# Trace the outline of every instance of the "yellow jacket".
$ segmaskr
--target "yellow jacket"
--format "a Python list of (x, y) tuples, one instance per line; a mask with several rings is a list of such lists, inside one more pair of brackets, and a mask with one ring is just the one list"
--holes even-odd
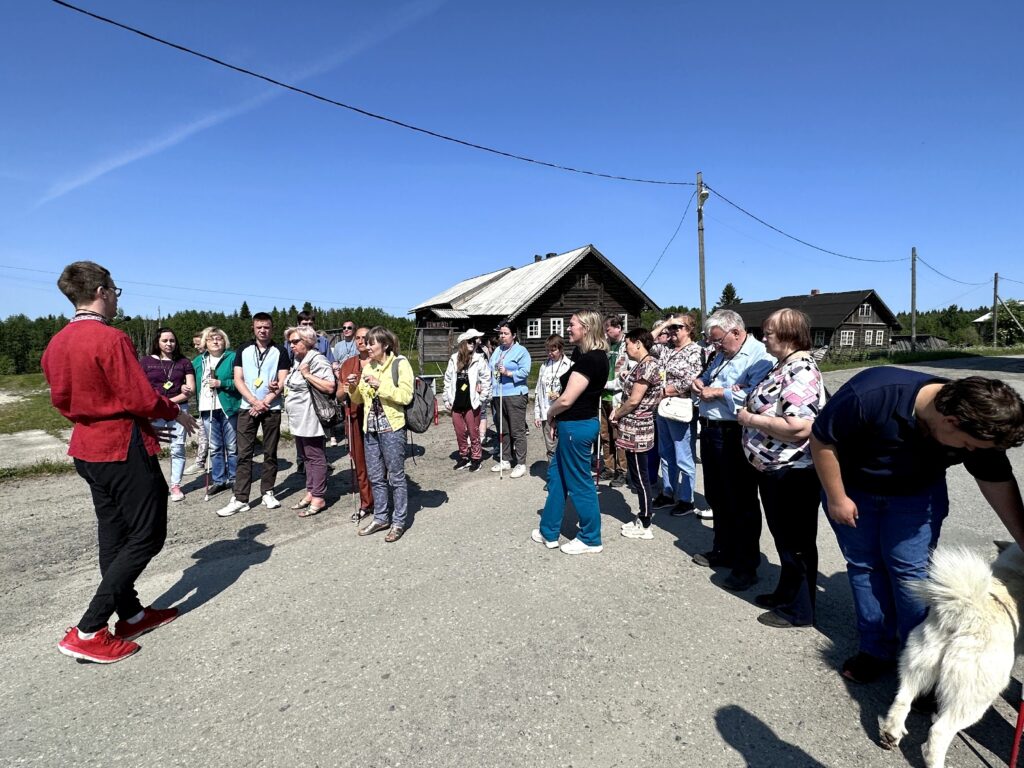
[[(372, 402), (375, 398), (379, 399), (389, 423), (394, 431), (404, 428), (405, 424), (404, 408), (413, 400), (414, 374), (410, 364), (406, 358), (388, 354), (382, 363), (377, 363), (371, 360), (365, 367), (357, 384), (349, 389), (352, 404), (365, 404), (364, 411), (363, 427), (365, 431)], [(375, 390), (365, 380), (367, 375), (377, 378), (380, 386)], [(398, 364), (398, 385), (395, 387), (392, 367)]]

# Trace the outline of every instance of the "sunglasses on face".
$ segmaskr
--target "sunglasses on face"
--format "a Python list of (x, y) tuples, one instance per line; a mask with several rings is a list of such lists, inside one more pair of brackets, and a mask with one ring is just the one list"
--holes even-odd
[(354, 330), (354, 326), (343, 326), (343, 330), (345, 331), (349, 331)]
[(301, 343), (302, 339), (289, 339), (288, 342), (289, 345), (293, 345)]

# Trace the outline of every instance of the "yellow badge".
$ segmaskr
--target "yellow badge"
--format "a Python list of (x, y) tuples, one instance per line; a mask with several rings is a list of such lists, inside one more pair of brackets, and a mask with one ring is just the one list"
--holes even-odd
[(170, 381), (166, 381), (163, 386), (164, 391), (165, 390), (169, 390), (173, 387), (173, 383)]
[(283, 392), (284, 396), (288, 396), (289, 394), (289, 390), (286, 386)]
[(466, 391), (468, 389), (468, 385), (467, 384), (463, 384), (461, 388), (462, 391)]
[(261, 378), (256, 378), (253, 383), (256, 388), (257, 388), (261, 387), (263, 383), (263, 379)]

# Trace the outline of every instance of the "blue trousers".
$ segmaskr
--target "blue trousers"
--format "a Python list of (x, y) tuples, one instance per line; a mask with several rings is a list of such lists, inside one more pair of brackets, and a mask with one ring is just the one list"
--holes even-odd
[(237, 465), (237, 415), (227, 416), (222, 409), (202, 412), (204, 426), (208, 433), (211, 457), (212, 481), (216, 484), (224, 484), (233, 486), (236, 477)]
[[(379, 523), (405, 529), (408, 504), (408, 489), (405, 471), (406, 443), (406, 429), (396, 431), (379, 433), (367, 431), (364, 436), (364, 452), (368, 478), (372, 489), (373, 499), (374, 520)], [(394, 508), (392, 514), (389, 502), (389, 486), (394, 500)]]
[[(856, 612), (861, 651), (883, 659), (895, 659), (911, 631), (926, 617), (926, 606), (907, 589), (908, 582), (926, 578), (929, 557), (938, 540), (942, 524), (950, 509), (945, 479), (926, 490), (910, 496), (879, 496), (847, 488), (847, 493), (857, 506), (859, 515), (856, 528), (837, 524), (829, 518), (846, 562)], [(822, 500), (827, 512), (827, 499)]]
[(601, 520), (596, 488), (590, 470), (593, 449), (599, 430), (599, 421), (597, 417), (591, 419), (572, 421), (557, 421), (557, 441), (554, 455), (549, 463), (548, 472), (548, 494), (540, 523), (540, 533), (546, 541), (557, 541), (561, 530), (567, 496), (571, 495), (579, 520), (580, 530), (577, 537), (582, 543), (593, 546), (601, 545)]
[(696, 470), (695, 460), (697, 437), (696, 422), (680, 422), (656, 416), (658, 449), (660, 460), (663, 494), (675, 500), (693, 503), (694, 497)]

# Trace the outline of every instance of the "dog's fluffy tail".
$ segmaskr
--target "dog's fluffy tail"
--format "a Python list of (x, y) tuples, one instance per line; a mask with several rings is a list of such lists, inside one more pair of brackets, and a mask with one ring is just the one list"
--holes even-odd
[(993, 576), (990, 563), (973, 551), (963, 547), (937, 548), (932, 555), (928, 579), (914, 582), (908, 587), (929, 606), (932, 614), (944, 630), (949, 632), (968, 631), (980, 620), (980, 609), (991, 593)]

